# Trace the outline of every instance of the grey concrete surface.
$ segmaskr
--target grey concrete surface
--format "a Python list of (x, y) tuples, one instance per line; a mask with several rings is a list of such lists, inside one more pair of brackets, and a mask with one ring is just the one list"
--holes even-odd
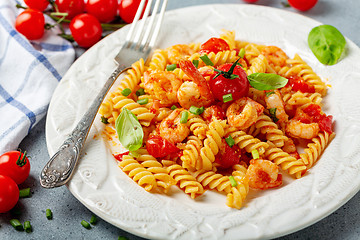
[[(38, 124), (21, 143), (20, 148), (27, 150), (32, 166), (29, 179), (19, 188), (31, 187), (33, 193), (31, 198), (21, 199), (19, 205), (22, 213), (18, 218), (23, 222), (30, 219), (33, 229), (33, 233), (19, 232), (15, 231), (8, 222), (12, 217), (11, 213), (0, 214), (0, 240), (31, 239), (117, 239), (120, 235), (132, 240), (143, 239), (125, 232), (101, 219), (89, 230), (82, 227), (80, 223), (83, 219), (89, 221), (92, 215), (91, 211), (82, 205), (65, 187), (49, 190), (41, 188), (38, 179), (39, 173), (49, 158), (45, 140), (45, 118)], [(360, 193), (358, 193), (344, 205), (327, 217), (316, 223), (304, 229), (278, 239), (282, 240), (309, 239), (355, 240), (360, 238)], [(326, 24), (330, 24), (336, 27), (347, 37), (360, 47), (360, 32), (357, 24), (360, 22), (360, 0), (319, 0), (316, 6), (308, 12), (298, 12)], [(217, 1), (211, 0), (191, 1), (187, 0), (169, 0), (168, 9), (172, 9), (201, 4), (228, 3), (245, 4), (242, 0)], [(284, 8), (282, 4), (283, 0), (260, 0), (255, 4), (280, 8)], [(45, 215), (45, 211), (48, 207), (53, 211), (53, 220), (48, 220)], [(285, 8), (289, 11), (297, 12), (295, 9)]]

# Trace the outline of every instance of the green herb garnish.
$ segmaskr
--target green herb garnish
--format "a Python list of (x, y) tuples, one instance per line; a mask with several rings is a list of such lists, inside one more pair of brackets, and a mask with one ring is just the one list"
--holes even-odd
[(276, 74), (262, 73), (253, 73), (247, 77), (251, 86), (259, 90), (272, 90), (284, 87), (287, 83), (288, 79)]
[(207, 55), (208, 54), (203, 54), (205, 55), (200, 56), (200, 58), (205, 64), (210, 66), (214, 66), (214, 64)]

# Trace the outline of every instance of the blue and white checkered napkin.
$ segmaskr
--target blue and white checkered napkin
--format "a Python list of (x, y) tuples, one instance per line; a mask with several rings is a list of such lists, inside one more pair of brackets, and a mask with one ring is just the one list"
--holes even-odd
[[(22, 35), (15, 30), (14, 25), (16, 17), (22, 10), (17, 9), (14, 4), (18, 3), (23, 4), (23, 1), (5, 0), (1, 0), (0, 3), (0, 154), (10, 150), (15, 150), (23, 139), (29, 132), (46, 114), (51, 97), (56, 87), (64, 74), (73, 62), (75, 57), (75, 52), (71, 44), (57, 35), (56, 29), (46, 31), (42, 39), (35, 41), (29, 41)], [(50, 22), (51, 19), (46, 18), (46, 22)]]

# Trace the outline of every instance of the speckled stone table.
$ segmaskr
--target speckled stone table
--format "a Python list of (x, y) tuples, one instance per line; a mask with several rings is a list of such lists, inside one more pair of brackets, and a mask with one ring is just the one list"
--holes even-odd
[[(45, 118), (38, 124), (21, 143), (20, 148), (28, 151), (32, 166), (29, 179), (19, 188), (31, 187), (33, 193), (31, 198), (20, 199), (18, 206), (21, 210), (21, 215), (17, 217), (23, 222), (30, 219), (33, 229), (32, 233), (16, 232), (8, 222), (14, 216), (9, 213), (0, 214), (0, 239), (5, 240), (28, 239), (117, 239), (120, 235), (132, 239), (141, 239), (114, 226), (101, 219), (89, 230), (81, 226), (81, 220), (90, 221), (92, 213), (85, 207), (70, 193), (66, 187), (62, 187), (50, 190), (43, 189), (39, 184), (38, 177), (41, 170), (49, 158), (45, 138)], [(344, 205), (324, 219), (302, 230), (280, 238), (284, 240), (297, 239), (360, 239), (360, 193), (358, 193)], [(339, 1), (335, 0), (320, 0), (315, 8), (307, 12), (299, 13), (324, 23), (335, 26), (347, 37), (360, 47), (360, 34), (357, 25), (360, 20), (360, 15), (358, 11), (360, 7), (360, 1), (356, 0)], [(201, 4), (224, 3), (231, 3), (244, 4), (243, 0), (222, 1), (208, 0), (194, 1), (184, 0), (186, 1), (169, 0), (168, 9), (173, 9)], [(280, 8), (284, 8), (280, 0), (260, 0), (255, 4)], [(46, 219), (45, 212), (48, 208), (53, 211), (53, 220)], [(288, 7), (288, 11), (296, 11)]]

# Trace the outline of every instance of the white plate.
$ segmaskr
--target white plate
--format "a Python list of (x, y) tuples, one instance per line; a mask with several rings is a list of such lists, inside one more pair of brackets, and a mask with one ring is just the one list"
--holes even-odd
[[(250, 5), (227, 5), (223, 4), (191, 7), (167, 12), (161, 33), (158, 39), (158, 47), (164, 48), (178, 43), (203, 42), (210, 38), (219, 36), (221, 29), (235, 30), (237, 39), (278, 46), (285, 50), (290, 58), (297, 52), (324, 79), (328, 80), (331, 87), (324, 101), (326, 105), (325, 112), (334, 116), (337, 135), (315, 166), (301, 179), (285, 182), (284, 186), (278, 189), (265, 191), (259, 196), (250, 196), (241, 210), (230, 209), (225, 204), (225, 196), (207, 191), (205, 196), (195, 201), (182, 192), (175, 192), (172, 196), (148, 193), (129, 179), (118, 167), (105, 143), (99, 135), (103, 126), (97, 118), (88, 138), (80, 163), (73, 178), (68, 186), (73, 195), (93, 212), (112, 224), (139, 236), (155, 239), (193, 239), (197, 238), (212, 239), (253, 239), (278, 237), (301, 229), (320, 220), (337, 209), (353, 196), (360, 189), (360, 123), (360, 72), (359, 68), (360, 56), (360, 49), (348, 39), (344, 56), (339, 63), (333, 66), (324, 66), (317, 61), (307, 46), (307, 38), (309, 31), (321, 23), (297, 14), (273, 8)], [(52, 99), (47, 116), (46, 135), (49, 153), (53, 154), (80, 119), (96, 94), (116, 66), (113, 60), (123, 42), (129, 28), (125, 27), (107, 37), (83, 54), (71, 67), (57, 88)]]

